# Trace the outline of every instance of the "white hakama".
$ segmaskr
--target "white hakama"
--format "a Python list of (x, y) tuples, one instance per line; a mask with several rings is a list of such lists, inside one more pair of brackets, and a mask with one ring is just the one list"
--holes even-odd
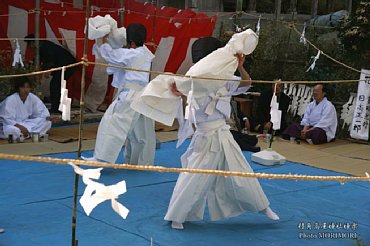
[[(154, 159), (156, 142), (154, 124), (153, 120), (135, 111), (131, 106), (133, 99), (140, 96), (140, 91), (149, 82), (149, 74), (147, 73), (125, 70), (114, 68), (108, 68), (107, 72), (114, 75), (112, 85), (120, 90), (118, 95), (106, 111), (99, 125), (95, 147), (94, 158), (114, 164), (126, 140), (125, 159), (126, 163), (132, 164), (149, 165), (153, 165)], [(112, 49), (108, 44), (104, 44), (96, 48), (101, 56), (110, 64), (144, 70), (149, 70), (154, 55), (144, 46), (133, 49), (127, 49), (123, 48), (117, 49)]]
[[(186, 74), (192, 78), (173, 77), (168, 75), (159, 75), (146, 86), (140, 98), (135, 99), (132, 107), (139, 112), (164, 124), (171, 125), (175, 117), (180, 117), (179, 141), (180, 143), (192, 133), (192, 123), (197, 127), (188, 149), (181, 158), (182, 168), (219, 170), (241, 172), (253, 172), (245, 158), (240, 148), (233, 138), (230, 132), (230, 127), (226, 125), (226, 119), (230, 117), (231, 108), (230, 103), (231, 96), (245, 92), (249, 87), (239, 89), (239, 81), (232, 82), (228, 80), (235, 79), (233, 75), (237, 68), (238, 62), (234, 54), (241, 53), (248, 54), (252, 52), (257, 44), (257, 36), (250, 30), (234, 35), (226, 46), (213, 52), (199, 61)], [(211, 220), (218, 220), (238, 215), (245, 212), (264, 211), (269, 208), (269, 202), (256, 178), (229, 177), (199, 174), (181, 173), (175, 186), (165, 220), (172, 221), (181, 224), (186, 221), (203, 220), (204, 211), (207, 203)], [(188, 121), (183, 122), (182, 114), (177, 113), (182, 109), (181, 99), (173, 94), (170, 89), (172, 83), (176, 83), (177, 90), (186, 95), (188, 106), (185, 114)], [(196, 76), (215, 78), (223, 78), (226, 80), (211, 80), (197, 79)]]
[(99, 160), (103, 160), (114, 164), (127, 138), (125, 152), (125, 161), (129, 164), (152, 165), (154, 161), (155, 149), (156, 142), (154, 124), (153, 120), (133, 110), (130, 106), (132, 101), (131, 97), (136, 97), (138, 92), (131, 90), (129, 96), (126, 97), (123, 102), (119, 97), (109, 106), (102, 119), (99, 125), (96, 142), (94, 156)]
[[(257, 179), (253, 178), (231, 177), (197, 174), (181, 173), (176, 184), (165, 219), (169, 221), (175, 221), (181, 223), (188, 221), (202, 220), (206, 204), (207, 203), (211, 220), (219, 220), (230, 217), (236, 216), (245, 212), (261, 211), (270, 205)], [(233, 138), (227, 125), (223, 119), (211, 122), (199, 124), (188, 149), (185, 154), (181, 157), (182, 166), (186, 168), (199, 169), (220, 170), (242, 172), (253, 172), (239, 147)]]

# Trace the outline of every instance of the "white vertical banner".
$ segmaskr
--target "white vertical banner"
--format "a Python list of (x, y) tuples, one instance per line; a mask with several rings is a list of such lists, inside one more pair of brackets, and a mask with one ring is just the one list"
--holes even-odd
[(357, 95), (356, 106), (353, 117), (350, 133), (350, 136), (355, 139), (368, 140), (369, 135), (370, 107), (370, 70), (361, 69), (360, 81), (358, 85), (358, 90)]

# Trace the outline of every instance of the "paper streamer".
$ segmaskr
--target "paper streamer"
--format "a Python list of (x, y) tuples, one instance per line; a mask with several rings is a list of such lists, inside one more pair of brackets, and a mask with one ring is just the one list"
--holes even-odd
[(82, 177), (83, 182), (87, 185), (83, 194), (80, 199), (80, 203), (88, 217), (96, 206), (105, 201), (110, 200), (111, 202), (112, 209), (117, 213), (124, 219), (126, 219), (129, 211), (126, 207), (119, 203), (116, 199), (127, 191), (126, 187), (126, 183), (124, 180), (114, 185), (106, 186), (103, 184), (96, 182), (90, 179), (99, 179), (101, 172), (102, 168), (93, 169), (89, 169), (85, 170), (75, 165), (70, 163), (70, 164), (74, 169), (74, 171)]
[(304, 23), (304, 27), (300, 38), (300, 43), (303, 43), (306, 47), (307, 41), (305, 37), (306, 23)]
[(16, 40), (15, 40), (16, 44), (16, 48), (14, 53), (12, 66), (14, 67), (15, 66), (19, 63), (23, 68), (24, 66), (22, 58), (20, 46), (17, 38)]
[(61, 93), (60, 102), (58, 110), (62, 112), (62, 120), (64, 121), (68, 121), (70, 120), (71, 110), (71, 105), (72, 99), (70, 98), (68, 98), (68, 89), (66, 89), (66, 82), (64, 79), (65, 68), (63, 65), (61, 75)]
[(259, 35), (260, 31), (260, 24), (261, 16), (260, 14), (256, 27), (256, 34)]
[(319, 50), (316, 56), (315, 56), (313, 61), (310, 66), (306, 71), (307, 73), (309, 70), (313, 70), (315, 68), (316, 62), (319, 58), (321, 53), (321, 51)]
[(279, 111), (279, 104), (277, 101), (276, 90), (277, 84), (275, 83), (274, 93), (273, 94), (270, 105), (271, 108), (270, 113), (271, 117), (271, 121), (273, 124), (273, 130), (279, 130), (281, 126), (281, 119), (282, 113), (280, 109)]

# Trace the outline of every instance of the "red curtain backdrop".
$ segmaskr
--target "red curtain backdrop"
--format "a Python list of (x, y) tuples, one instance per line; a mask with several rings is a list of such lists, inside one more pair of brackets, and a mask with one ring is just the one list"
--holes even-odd
[[(147, 27), (147, 42), (158, 45), (161, 39), (167, 37), (174, 37), (175, 41), (169, 57), (165, 67), (165, 72), (171, 72), (176, 73), (185, 58), (190, 39), (195, 38), (211, 36), (216, 22), (216, 17), (209, 17), (203, 13), (196, 13), (188, 9), (184, 10), (180, 10), (170, 7), (163, 7), (156, 9), (156, 7), (149, 3), (139, 3), (132, 0), (124, 0), (124, 26), (134, 23), (141, 23)], [(78, 9), (73, 7), (73, 0), (67, 0), (57, 4), (49, 3), (41, 0), (40, 29), (40, 38), (46, 38), (46, 29), (45, 20), (49, 23), (53, 32), (57, 38), (62, 38), (58, 28), (76, 31), (77, 38), (76, 43), (76, 59), (79, 61), (83, 56), (85, 16), (84, 9)], [(18, 8), (28, 11), (31, 11), (28, 15), (28, 32), (33, 34), (35, 23), (35, 14), (31, 10), (35, 9), (35, 1), (13, 0), (2, 0), (0, 3), (0, 32), (1, 38), (16, 38), (7, 36), (9, 5)], [(93, 0), (91, 4), (96, 6), (91, 16), (110, 14), (119, 23), (119, 10), (120, 8), (118, 0)], [(80, 92), (81, 69), (69, 80), (67, 85), (71, 93), (70, 96), (79, 100)], [(10, 41), (0, 41), (0, 48), (12, 53), (11, 48)], [(87, 66), (86, 83), (86, 88), (89, 85), (94, 66)], [(92, 47), (95, 41), (89, 41), (88, 46), (88, 57), (89, 61), (94, 61), (94, 57), (92, 54)], [(154, 46), (147, 45), (154, 53), (155, 51)], [(27, 58), (31, 54), (26, 54)], [(11, 64), (10, 60), (7, 65)], [(21, 39), (24, 37), (16, 37)]]

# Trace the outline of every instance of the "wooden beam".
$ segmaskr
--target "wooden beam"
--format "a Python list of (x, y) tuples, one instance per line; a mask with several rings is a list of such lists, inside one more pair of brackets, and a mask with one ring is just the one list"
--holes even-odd
[(318, 0), (312, 0), (311, 9), (311, 17), (315, 17), (317, 16), (318, 8)]

